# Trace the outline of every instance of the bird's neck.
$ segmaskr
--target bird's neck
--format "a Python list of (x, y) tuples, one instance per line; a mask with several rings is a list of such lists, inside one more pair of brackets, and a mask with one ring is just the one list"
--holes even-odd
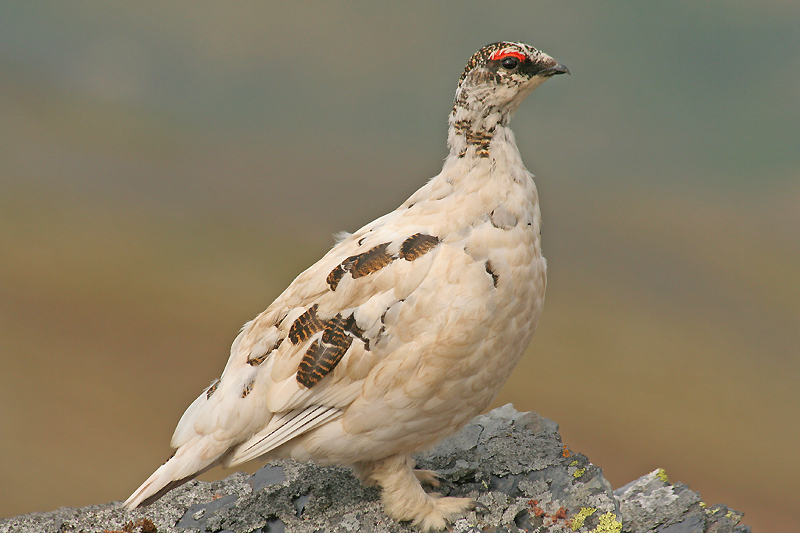
[[(421, 203), (430, 202), (439, 210), (444, 210), (454, 217), (453, 224), (469, 225), (484, 216), (508, 197), (518, 198), (528, 207), (535, 205), (537, 194), (531, 175), (525, 168), (520, 156), (513, 133), (507, 124), (508, 116), (497, 112), (481, 113), (467, 113), (456, 107), (449, 119), (448, 145), (451, 151), (444, 163), (441, 172), (408, 199), (404, 206), (408, 207)], [(443, 208), (441, 202), (449, 199), (454, 205), (451, 210)], [(521, 218), (524, 207), (515, 211)]]
[(500, 129), (507, 129), (508, 114), (494, 107), (485, 107), (474, 109), (469, 106), (461, 105), (457, 103), (449, 118), (448, 144), (451, 156), (462, 158), (468, 157), (489, 158), (494, 142), (499, 138), (506, 138), (503, 134), (498, 135)]

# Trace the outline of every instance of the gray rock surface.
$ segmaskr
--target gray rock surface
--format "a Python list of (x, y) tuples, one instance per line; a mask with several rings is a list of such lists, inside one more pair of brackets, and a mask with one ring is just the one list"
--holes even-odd
[(709, 507), (701, 501), (699, 493), (692, 492), (688, 486), (679, 483), (674, 485), (669, 483), (665, 472), (659, 469), (632, 482), (613, 492), (619, 501), (623, 519), (623, 531), (634, 533), (646, 532), (673, 533), (730, 532), (742, 533), (749, 532), (750, 528), (739, 523), (744, 514), (730, 509), (724, 505), (716, 505)]
[[(629, 533), (750, 532), (749, 528), (738, 524), (743, 515), (722, 506), (706, 507), (686, 485), (669, 485), (663, 470), (655, 471), (613, 492), (601, 469), (563, 445), (555, 423), (534, 413), (519, 413), (509, 404), (474, 419), (467, 427), (432, 450), (417, 456), (418, 467), (436, 470), (444, 480), (438, 491), (446, 495), (472, 496), (480, 505), (451, 526), (454, 533), (485, 531), (496, 532), (512, 531), (612, 533), (624, 531)], [(36, 513), (0, 520), (0, 533), (34, 533), (101, 532), (152, 533), (194, 532), (277, 533), (288, 531), (300, 533), (399, 532), (414, 530), (408, 523), (398, 523), (382, 513), (378, 489), (363, 487), (348, 469), (296, 463), (292, 461), (273, 461), (251, 476), (240, 472), (215, 483), (193, 481), (173, 490), (152, 506), (128, 512), (117, 502), (78, 509), (64, 508), (48, 513)]]

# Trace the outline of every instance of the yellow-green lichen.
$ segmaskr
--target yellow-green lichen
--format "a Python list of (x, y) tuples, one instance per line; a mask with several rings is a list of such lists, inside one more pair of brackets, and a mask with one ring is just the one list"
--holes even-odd
[(726, 518), (731, 519), (729, 520), (733, 521), (738, 524), (740, 522), (744, 515), (741, 513), (737, 512), (733, 510), (729, 510), (727, 514), (726, 513)]
[(620, 533), (622, 528), (622, 524), (613, 512), (608, 512), (600, 516), (598, 526), (589, 533)]
[(655, 474), (661, 481), (665, 483), (669, 483), (669, 481), (666, 473), (664, 469), (663, 468), (659, 468), (656, 472)]
[(573, 531), (576, 531), (583, 526), (586, 519), (594, 513), (596, 512), (596, 508), (587, 508), (583, 508), (570, 519), (570, 526)]
[(578, 464), (578, 460), (574, 460), (567, 466), (574, 466)]
[(579, 468), (581, 469), (577, 469), (573, 474), (573, 478), (574, 477), (577, 479), (581, 477), (585, 473), (586, 469), (584, 468)]

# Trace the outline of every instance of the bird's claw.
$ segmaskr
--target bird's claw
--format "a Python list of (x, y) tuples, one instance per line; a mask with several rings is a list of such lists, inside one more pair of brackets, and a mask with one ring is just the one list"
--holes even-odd
[(485, 505), (477, 501), (473, 501), (473, 509), (477, 512), (475, 513), (480, 512), (480, 514), (485, 514), (490, 512), (490, 509)]

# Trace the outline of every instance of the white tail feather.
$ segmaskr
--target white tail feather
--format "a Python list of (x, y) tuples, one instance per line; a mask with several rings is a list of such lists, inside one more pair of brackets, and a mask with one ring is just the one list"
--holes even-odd
[(123, 504), (129, 509), (151, 503), (170, 490), (190, 480), (209, 469), (220, 464), (227, 466), (233, 466), (263, 455), (292, 439), (340, 416), (342, 410), (325, 406), (314, 406), (303, 409), (298, 409), (274, 416), (266, 428), (237, 447), (235, 442), (225, 439), (219, 440), (219, 435), (195, 435), (187, 441), (188, 432), (184, 432), (177, 440), (184, 442), (177, 450), (174, 456), (155, 471)]
[(336, 408), (324, 406), (313, 406), (303, 409), (298, 409), (275, 416), (266, 428), (238, 446), (225, 460), (225, 466), (234, 466), (256, 458), (276, 448), (292, 439), (340, 416), (342, 411)]
[(133, 509), (142, 504), (146, 505), (172, 489), (190, 480), (218, 464), (229, 448), (229, 444), (221, 443), (212, 436), (198, 436), (198, 438), (178, 449), (174, 456), (155, 471), (123, 504), (129, 509)]

